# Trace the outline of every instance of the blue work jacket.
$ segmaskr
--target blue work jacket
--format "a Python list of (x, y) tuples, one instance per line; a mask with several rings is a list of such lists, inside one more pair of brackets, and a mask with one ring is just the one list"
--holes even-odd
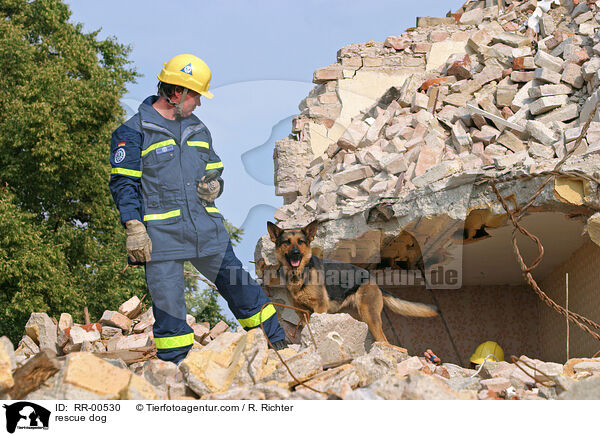
[(151, 106), (158, 97), (152, 96), (144, 100), (137, 113), (113, 132), (111, 143), (110, 162), (112, 167), (109, 185), (111, 193), (120, 213), (122, 223), (134, 219), (140, 220), (146, 225), (153, 249), (151, 256), (152, 261), (184, 259), (206, 256), (225, 252), (229, 238), (223, 222), (223, 218), (213, 202), (206, 202), (198, 197), (196, 189), (198, 183), (207, 170), (218, 169), (222, 192), (223, 180), (220, 176), (223, 170), (223, 164), (213, 149), (211, 135), (206, 126), (194, 115), (181, 119), (181, 137), (179, 142), (166, 126), (165, 119)]

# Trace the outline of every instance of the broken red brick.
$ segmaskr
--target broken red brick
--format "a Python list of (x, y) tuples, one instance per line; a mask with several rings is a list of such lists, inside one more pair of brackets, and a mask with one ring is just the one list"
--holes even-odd
[(335, 121), (331, 119), (321, 119), (322, 124), (329, 129), (334, 125)]
[[(99, 332), (103, 331), (102, 330), (102, 325), (99, 323), (90, 323), (92, 324), (78, 325), (76, 326), (88, 332), (95, 330)], [(72, 327), (70, 327), (66, 329), (65, 328), (64, 332), (67, 337), (70, 337), (70, 331)]]
[(507, 106), (506, 106), (502, 108), (501, 113), (501, 114), (504, 119), (508, 119), (514, 115), (513, 111)]
[(403, 50), (409, 47), (410, 46), (410, 42), (404, 39), (403, 37), (399, 36), (388, 36), (384, 42), (384, 47), (388, 47), (392, 48), (396, 50)]
[(430, 51), (432, 44), (428, 42), (416, 42), (411, 45), (411, 48), (414, 53), (425, 53), (426, 55)]
[(503, 27), (503, 29), (507, 32), (513, 32), (511, 33), (517, 32), (519, 28), (518, 24), (515, 23), (511, 21), (510, 21), (501, 26)]
[(450, 79), (447, 77), (437, 77), (439, 78), (435, 78), (427, 80), (422, 84), (420, 89), (424, 91), (426, 91), (429, 87), (434, 86), (438, 86), (448, 81)]
[(524, 57), (515, 57), (513, 60), (513, 70), (515, 70), (519, 71), (524, 69)]
[(468, 55), (465, 55), (463, 59), (455, 62), (448, 68), (447, 73), (449, 75), (455, 76), (459, 80), (468, 79), (472, 77), (472, 73), (471, 68), (472, 68), (470, 59)]

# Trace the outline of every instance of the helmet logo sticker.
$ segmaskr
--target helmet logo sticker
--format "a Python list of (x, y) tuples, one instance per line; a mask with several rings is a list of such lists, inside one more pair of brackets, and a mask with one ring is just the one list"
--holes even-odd
[(187, 74), (192, 75), (192, 66), (190, 62), (189, 64), (188, 64), (179, 71), (181, 71)]
[(117, 164), (121, 163), (125, 158), (126, 157), (126, 153), (124, 148), (118, 148), (116, 152), (114, 158), (114, 162)]

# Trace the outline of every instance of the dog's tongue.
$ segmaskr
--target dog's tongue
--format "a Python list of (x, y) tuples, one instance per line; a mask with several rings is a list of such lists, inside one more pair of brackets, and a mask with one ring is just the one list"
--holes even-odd
[(292, 259), (291, 264), (293, 267), (298, 267), (300, 263), (300, 260), (293, 260)]

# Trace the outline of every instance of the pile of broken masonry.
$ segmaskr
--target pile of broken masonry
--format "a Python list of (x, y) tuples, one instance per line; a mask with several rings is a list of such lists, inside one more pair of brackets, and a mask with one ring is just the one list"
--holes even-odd
[(521, 357), (519, 364), (528, 374), (514, 364), (503, 362), (487, 362), (477, 371), (450, 364), (435, 366), (422, 357), (409, 356), (405, 349), (385, 343), (371, 341), (367, 325), (346, 314), (312, 314), (308, 327), (302, 330), (300, 343), (279, 352), (294, 376), (293, 378), (273, 350), (269, 348), (262, 330), (230, 332), (219, 325), (208, 331), (193, 324), (196, 340), (187, 357), (179, 365), (155, 359), (150, 333), (133, 333), (138, 326), (152, 327), (152, 314), (148, 313), (133, 319), (124, 314), (140, 301), (135, 297), (115, 312), (106, 311), (100, 322), (83, 326), (65, 322), (70, 317), (64, 313), (58, 324), (45, 313), (33, 313), (25, 329), (26, 333), (15, 352), (12, 343), (5, 337), (0, 338), (0, 399), (53, 400), (137, 399), (142, 400), (184, 399), (188, 400), (247, 399), (290, 400), (313, 399), (600, 399), (600, 359), (571, 359), (565, 365)]
[[(288, 227), (303, 225), (316, 218), (321, 222), (354, 216), (386, 198), (410, 201), (411, 195), (423, 190), (439, 191), (472, 181), (477, 177), (499, 177), (509, 174), (549, 171), (573, 146), (599, 100), (600, 68), (600, 2), (576, 0), (523, 0), (468, 1), (462, 8), (447, 17), (419, 17), (416, 26), (399, 36), (390, 36), (383, 43), (370, 41), (341, 48), (335, 64), (316, 70), (313, 81), (318, 85), (300, 105), (301, 115), (294, 119), (291, 136), (278, 142), (275, 149), (277, 195), (284, 196), (284, 203), (274, 217)], [(340, 84), (361, 72), (383, 70), (398, 71), (398, 85), (391, 88), (369, 108), (349, 120), (343, 120), (343, 102), (339, 101)], [(597, 116), (563, 169), (594, 173), (598, 165), (597, 155), (600, 150), (600, 123)], [(315, 149), (315, 142), (323, 142), (323, 153)]]
[[(452, 177), (473, 174), (495, 177), (512, 171), (535, 172), (552, 169), (572, 146), (599, 100), (600, 69), (599, 2), (566, 1), (502, 0), (498, 3), (472, 0), (451, 16), (418, 18), (417, 27), (385, 41), (351, 45), (340, 50), (337, 64), (317, 70), (313, 79), (318, 85), (301, 105), (302, 114), (294, 120), (293, 132), (298, 136), (276, 143), (276, 193), (285, 197), (285, 204), (274, 216), (287, 224), (333, 220), (354, 215), (385, 196), (401, 197), (422, 188), (441, 189), (457, 183)], [(32, 313), (16, 351), (6, 336), (0, 339), (0, 399), (535, 399), (600, 399), (600, 358), (571, 359), (563, 365), (521, 356), (519, 364), (487, 362), (477, 371), (450, 364), (436, 366), (393, 345), (370, 342), (367, 326), (345, 314), (314, 314), (301, 333), (301, 342), (280, 352), (296, 381), (269, 346), (261, 330), (231, 332), (223, 322), (213, 327), (188, 319), (195, 336), (194, 348), (179, 365), (154, 358), (151, 310), (142, 313), (140, 300), (133, 298), (114, 311), (106, 311), (97, 324), (75, 325), (67, 313), (56, 322), (44, 313)], [(316, 123), (333, 132), (342, 107), (336, 95), (336, 81), (377, 66), (414, 68), (416, 72), (374, 102), (371, 108), (352, 120), (316, 159), (308, 125)], [(594, 121), (575, 153), (575, 162), (565, 167), (582, 170), (598, 168), (600, 123)], [(461, 54), (434, 50), (443, 41), (462, 43)]]

